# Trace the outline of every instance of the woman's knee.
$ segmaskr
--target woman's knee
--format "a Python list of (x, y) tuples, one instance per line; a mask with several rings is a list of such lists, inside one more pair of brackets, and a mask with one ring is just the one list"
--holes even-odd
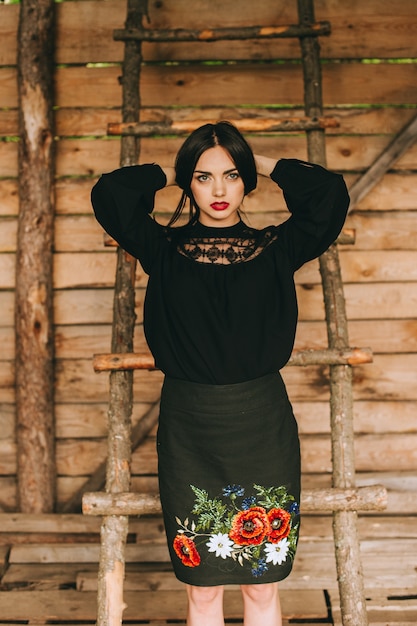
[(243, 599), (258, 605), (267, 605), (272, 602), (276, 602), (278, 595), (278, 583), (266, 583), (264, 584), (242, 585), (241, 587)]
[(208, 606), (213, 606), (223, 601), (223, 594), (224, 588), (220, 586), (202, 587), (187, 585), (187, 592), (190, 603), (201, 607)]

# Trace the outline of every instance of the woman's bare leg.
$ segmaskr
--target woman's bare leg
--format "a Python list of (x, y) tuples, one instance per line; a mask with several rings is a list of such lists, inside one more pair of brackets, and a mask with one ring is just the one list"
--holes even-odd
[(224, 626), (223, 603), (223, 598), (224, 588), (221, 586), (205, 587), (199, 587), (187, 585), (188, 605), (187, 626)]
[(244, 585), (241, 586), (244, 604), (244, 626), (282, 626), (282, 621), (278, 590), (278, 583), (268, 583), (266, 584)]

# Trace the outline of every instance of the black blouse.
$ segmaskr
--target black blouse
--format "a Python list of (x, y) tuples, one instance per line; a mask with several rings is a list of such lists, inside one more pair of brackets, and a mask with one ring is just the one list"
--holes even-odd
[(258, 230), (248, 226), (242, 221), (232, 227), (207, 227), (198, 222), (192, 225), (169, 228), (158, 224), (151, 216), (155, 193), (166, 185), (165, 174), (158, 165), (150, 164), (123, 168), (102, 176), (92, 190), (92, 202), (97, 219), (106, 231), (128, 252), (138, 259), (149, 278), (144, 307), (144, 328), (147, 341), (158, 368), (170, 377), (208, 384), (229, 384), (253, 379), (279, 370), (288, 362), (294, 344), (297, 316), (297, 306), (293, 273), (306, 262), (321, 255), (337, 237), (344, 223), (349, 203), (349, 197), (342, 177), (319, 166), (292, 159), (281, 159), (270, 176), (282, 189), (291, 216), (283, 224)]

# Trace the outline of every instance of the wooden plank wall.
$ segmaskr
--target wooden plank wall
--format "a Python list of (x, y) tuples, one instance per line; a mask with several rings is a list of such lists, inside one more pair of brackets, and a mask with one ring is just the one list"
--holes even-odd
[[(124, 27), (125, 0), (80, 0), (59, 2), (56, 66), (56, 100), (57, 162), (55, 256), (54, 274), (56, 339), (56, 422), (59, 507), (82, 485), (106, 454), (107, 375), (92, 372), (92, 354), (109, 351), (115, 259), (114, 250), (103, 248), (102, 232), (93, 219), (88, 193), (100, 173), (118, 167), (120, 139), (106, 137), (106, 123), (120, 120), (121, 90), (118, 80), (124, 46), (112, 39), (113, 29)], [(390, 488), (390, 511), (417, 512), (416, 500), (412, 495), (417, 464), (417, 198), (417, 145), (412, 146), (350, 215), (347, 225), (356, 229), (356, 243), (341, 250), (352, 346), (371, 346), (375, 363), (355, 368), (356, 432), (357, 465), (361, 483), (380, 481)], [(417, 112), (417, 3), (413, 0), (350, 0), (316, 0), (316, 19), (332, 22), (332, 36), (321, 39), (326, 114), (337, 117), (341, 125), (327, 134), (328, 167), (343, 173), (351, 185)], [(146, 62), (142, 75), (143, 120), (202, 118), (240, 118), (265, 107), (277, 118), (302, 114), (302, 77), (297, 40), (144, 45)], [(0, 398), (0, 509), (11, 511), (16, 507), (16, 464), (13, 360), (14, 356), (13, 299), (17, 212), (17, 136), (16, 35), (19, 5), (0, 4)], [(327, 373), (326, 367), (287, 368), (284, 373), (299, 421), (303, 452), (304, 484), (309, 486), (329, 484), (330, 454)], [(149, 1), (149, 16), (153, 27), (202, 27), (285, 24), (297, 22), (296, 3), (282, 0), (192, 2), (183, 0)], [(300, 319), (296, 348), (325, 347), (326, 336), (318, 265), (315, 261), (297, 273)], [(271, 185), (265, 180), (246, 202), (246, 210), (252, 224), (260, 226), (284, 218), (284, 204), (279, 193), (270, 198)], [(306, 158), (306, 141), (301, 134), (248, 137), (256, 151), (272, 156)], [(133, 457), (134, 488), (152, 490), (157, 486), (153, 435)], [(135, 421), (158, 396), (161, 374), (144, 372), (135, 374)], [(141, 161), (170, 163), (181, 141), (174, 138), (143, 139)], [(137, 274), (137, 352), (145, 349), (140, 316), (146, 278), (139, 267)], [(178, 195), (174, 190), (163, 192), (157, 205), (161, 220)]]

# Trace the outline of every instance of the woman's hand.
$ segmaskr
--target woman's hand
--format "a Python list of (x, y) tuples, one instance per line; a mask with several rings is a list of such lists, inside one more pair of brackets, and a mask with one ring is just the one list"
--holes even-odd
[(258, 175), (269, 177), (272, 172), (277, 164), (277, 160), (269, 157), (265, 157), (260, 155), (254, 155)]
[(164, 172), (167, 180), (166, 186), (176, 185), (175, 179), (176, 177), (175, 167), (163, 167), (161, 166), (162, 171)]

